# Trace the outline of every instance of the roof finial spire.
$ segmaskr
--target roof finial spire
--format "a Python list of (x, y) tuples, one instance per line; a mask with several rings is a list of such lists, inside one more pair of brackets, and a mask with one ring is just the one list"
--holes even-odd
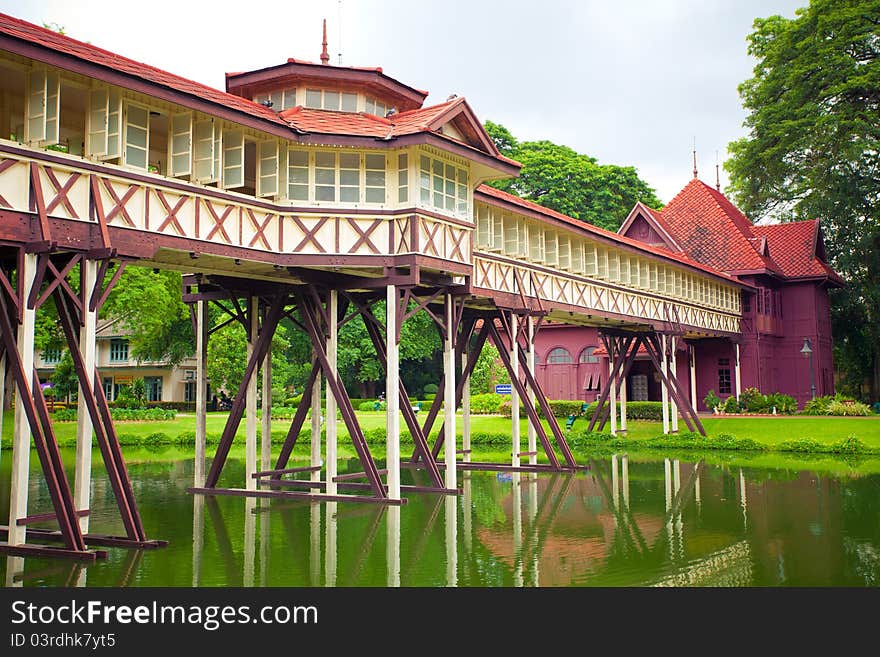
[(329, 65), (330, 57), (327, 48), (327, 30), (326, 19), (323, 19), (323, 29), (322, 52), (320, 58), (323, 65)]
[(715, 164), (716, 172), (716, 191), (721, 192), (720, 184), (719, 161), (718, 156), (718, 152), (716, 149), (716, 166)]
[(693, 146), (693, 175), (694, 179), (698, 178), (697, 160), (696, 151), (696, 138), (694, 135)]

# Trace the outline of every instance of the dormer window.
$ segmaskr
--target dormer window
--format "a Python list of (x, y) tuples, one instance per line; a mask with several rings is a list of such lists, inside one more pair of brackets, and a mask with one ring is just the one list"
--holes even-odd
[(365, 111), (376, 116), (384, 117), (391, 107), (380, 101), (368, 96), (366, 99)]
[(268, 93), (257, 94), (253, 99), (255, 102), (266, 105), (267, 101), (271, 101), (271, 109), (278, 112), (297, 106), (297, 91), (295, 87), (289, 89), (279, 90)]

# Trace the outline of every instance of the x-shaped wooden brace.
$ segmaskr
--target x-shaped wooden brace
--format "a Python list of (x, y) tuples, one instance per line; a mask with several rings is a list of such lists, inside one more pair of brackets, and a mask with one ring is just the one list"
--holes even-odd
[(422, 227), (424, 231), (425, 242), (424, 245), (424, 252), (428, 255), (440, 256), (440, 247), (434, 242), (443, 224), (437, 223), (429, 224), (429, 223), (422, 221)]
[(180, 236), (185, 236), (185, 232), (178, 221), (177, 214), (190, 197), (186, 196), (181, 196), (173, 208), (167, 200), (161, 190), (155, 189), (157, 197), (165, 208), (166, 216), (158, 227), (157, 231), (162, 233), (169, 224), (173, 224), (174, 228)]
[(246, 207), (245, 214), (256, 232), (247, 247), (253, 248), (258, 241), (262, 242), (265, 249), (270, 250), (272, 249), (265, 234), (265, 232), (273, 218), (277, 216), (273, 213), (267, 214), (262, 222), (256, 218), (252, 209)]
[(326, 216), (320, 218), (311, 230), (307, 228), (302, 220), (294, 214), (290, 218), (303, 233), (304, 237), (293, 249), (294, 253), (301, 251), (311, 243), (321, 253), (326, 253), (326, 251), (318, 240), (317, 235), (318, 232), (326, 222), (330, 220), (330, 217)]
[[(126, 207), (127, 203), (141, 187), (137, 185), (130, 185), (121, 199), (117, 194), (111, 182), (106, 179), (99, 179), (112, 200), (114, 205), (109, 211), (105, 213), (105, 220), (108, 224), (119, 214), (126, 224), (131, 227), (135, 227), (135, 224)], [(95, 195), (97, 196), (97, 190), (94, 190)], [(93, 176), (93, 182), (96, 177)]]
[(459, 230), (448, 226), (447, 239), (447, 243), (450, 247), (449, 259), (455, 259), (456, 257), (461, 260), (466, 260), (463, 252), (464, 246), (464, 239), (468, 236), (468, 232), (464, 230)]
[(369, 236), (382, 225), (383, 220), (379, 219), (373, 221), (365, 230), (360, 227), (357, 219), (350, 218), (346, 218), (347, 223), (358, 233), (359, 237), (349, 251), (349, 253), (356, 253), (361, 246), (365, 245), (374, 253), (379, 254), (380, 250), (373, 242)]
[(231, 244), (232, 241), (227, 232), (224, 225), (229, 216), (235, 207), (231, 205), (225, 207), (222, 215), (218, 215), (210, 201), (204, 200), (205, 206), (212, 218), (214, 225), (205, 238), (211, 240), (219, 232), (227, 244)]
[(47, 167), (42, 167), (54, 189), (56, 193), (52, 200), (48, 204), (45, 210), (47, 214), (51, 213), (57, 207), (63, 204), (68, 214), (73, 218), (78, 219), (79, 217), (68, 197), (71, 188), (79, 178), (81, 174), (77, 172), (71, 173), (65, 183), (62, 185), (52, 169)]

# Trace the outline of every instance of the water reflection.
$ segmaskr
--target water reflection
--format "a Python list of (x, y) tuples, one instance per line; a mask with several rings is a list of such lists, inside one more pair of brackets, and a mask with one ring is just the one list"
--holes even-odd
[[(193, 460), (136, 463), (130, 468), (148, 533), (172, 541), (167, 549), (142, 552), (110, 548), (107, 560), (87, 567), (36, 558), (0, 557), (7, 586), (511, 586), (773, 586), (875, 586), (880, 580), (880, 476), (847, 470), (845, 476), (819, 475), (808, 469), (775, 469), (680, 458), (639, 458), (620, 454), (590, 460), (590, 471), (564, 474), (462, 472), (461, 496), (412, 494), (403, 508), (360, 504), (189, 496), (184, 491), (192, 479)], [(111, 495), (94, 494), (93, 528), (100, 533), (119, 531)], [(34, 483), (33, 501), (46, 504), (46, 492)], [(94, 485), (103, 492), (101, 477), (96, 474)], [(413, 473), (411, 484), (425, 473)]]

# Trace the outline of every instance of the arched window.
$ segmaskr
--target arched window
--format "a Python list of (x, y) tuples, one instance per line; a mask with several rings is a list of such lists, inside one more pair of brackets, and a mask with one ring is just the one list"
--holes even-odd
[(593, 354), (597, 347), (591, 346), (583, 349), (579, 357), (579, 363), (599, 363), (599, 358)]
[(547, 361), (549, 364), (570, 363), (572, 362), (572, 358), (569, 352), (565, 349), (561, 347), (557, 347), (548, 354)]

